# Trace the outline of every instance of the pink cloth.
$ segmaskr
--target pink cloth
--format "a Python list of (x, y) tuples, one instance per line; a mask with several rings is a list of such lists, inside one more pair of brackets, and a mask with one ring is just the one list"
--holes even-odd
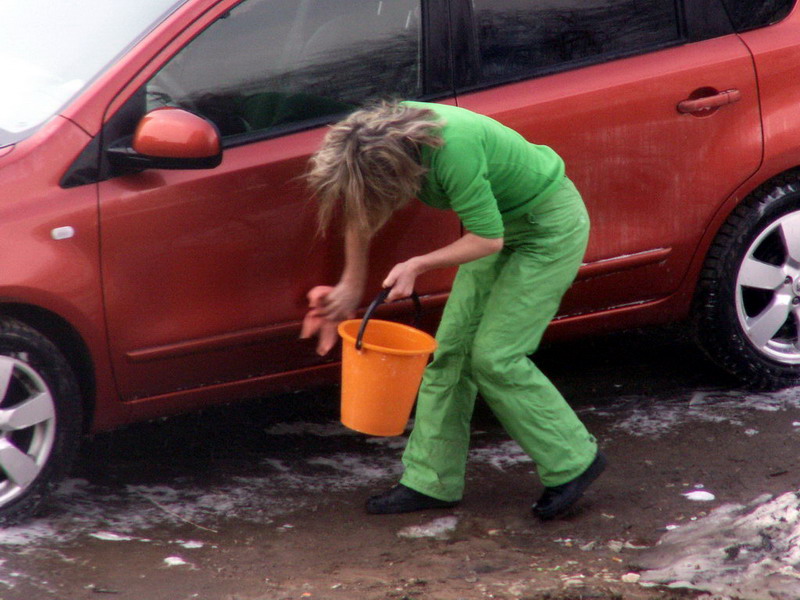
[(325, 356), (335, 345), (339, 338), (337, 330), (338, 322), (327, 319), (322, 314), (321, 309), (325, 297), (334, 289), (330, 286), (316, 286), (309, 291), (307, 295), (310, 309), (307, 313), (303, 321), (300, 338), (305, 339), (317, 335), (318, 341), (316, 351), (319, 356)]

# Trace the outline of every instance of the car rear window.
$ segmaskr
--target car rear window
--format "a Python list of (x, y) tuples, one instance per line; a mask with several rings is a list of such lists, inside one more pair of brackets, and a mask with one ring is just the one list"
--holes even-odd
[(605, 0), (545, 0), (534, 2), (527, 0), (473, 0), (472, 4), (482, 83), (490, 83), (555, 70), (579, 63), (600, 61), (612, 57), (642, 52), (680, 41), (682, 34), (676, 2), (642, 2), (638, 0), (627, 0), (612, 2)]
[(734, 27), (737, 31), (743, 31), (765, 26), (778, 21), (786, 17), (795, 5), (796, 0), (764, 0), (760, 1), (748, 0), (722, 0), (725, 6)]

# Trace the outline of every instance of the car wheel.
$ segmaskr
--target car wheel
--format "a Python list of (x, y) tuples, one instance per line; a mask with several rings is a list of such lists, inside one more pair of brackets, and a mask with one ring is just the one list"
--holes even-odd
[(700, 344), (712, 360), (751, 387), (759, 389), (779, 389), (800, 383), (800, 174), (789, 174), (762, 186), (733, 212), (718, 234), (710, 250), (699, 283), (695, 306), (695, 330)]
[(70, 366), (54, 344), (35, 330), (15, 320), (3, 319), (0, 323), (0, 523), (7, 524), (31, 515), (54, 486), (67, 473), (77, 449), (81, 433), (81, 403), (75, 378)]

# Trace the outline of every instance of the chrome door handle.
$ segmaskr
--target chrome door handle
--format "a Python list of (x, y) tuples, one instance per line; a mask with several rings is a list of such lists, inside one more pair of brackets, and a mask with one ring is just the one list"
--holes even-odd
[(719, 107), (737, 102), (741, 99), (741, 92), (737, 89), (729, 89), (712, 95), (694, 99), (687, 99), (678, 103), (677, 108), (678, 112), (683, 114), (694, 113), (711, 110)]

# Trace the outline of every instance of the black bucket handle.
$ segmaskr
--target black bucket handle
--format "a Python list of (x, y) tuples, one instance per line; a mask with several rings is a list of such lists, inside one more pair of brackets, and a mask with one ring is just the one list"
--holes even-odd
[[(357, 336), (355, 347), (358, 351), (362, 349), (362, 340), (368, 321), (377, 307), (385, 301), (392, 288), (383, 288), (369, 306), (364, 314)], [(416, 292), (412, 292), (411, 297), (415, 306), (415, 314), (414, 321), (415, 325), (419, 323), (422, 315), (422, 307), (420, 299)]]

